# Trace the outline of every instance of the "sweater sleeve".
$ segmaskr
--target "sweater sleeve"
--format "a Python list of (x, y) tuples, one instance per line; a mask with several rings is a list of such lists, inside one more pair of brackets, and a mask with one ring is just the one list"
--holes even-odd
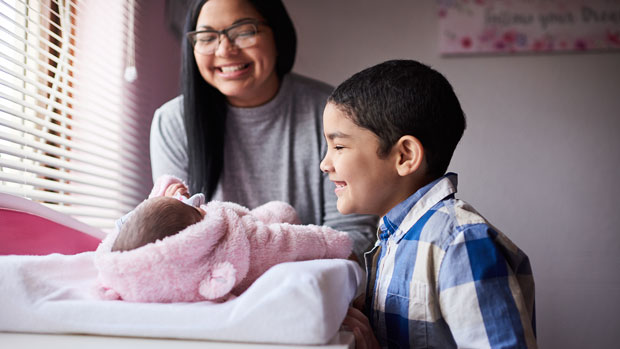
[(351, 254), (352, 242), (347, 233), (338, 231), (326, 226), (308, 225), (296, 225), (285, 223), (264, 224), (250, 215), (242, 217), (247, 231), (254, 231), (248, 236), (250, 240), (252, 259), (262, 265), (269, 266), (283, 262), (327, 258), (346, 258)]
[(208, 204), (208, 208), (213, 210), (219, 207), (225, 208), (220, 211), (223, 216), (230, 240), (243, 240), (234, 236), (243, 235), (249, 243), (249, 269), (244, 279), (236, 288), (235, 292), (242, 292), (253, 282), (269, 268), (280, 263), (315, 259), (332, 258), (346, 258), (351, 254), (352, 243), (347, 233), (336, 231), (326, 226), (306, 225), (296, 225), (285, 223), (279, 223), (265, 224), (238, 205), (213, 201)]

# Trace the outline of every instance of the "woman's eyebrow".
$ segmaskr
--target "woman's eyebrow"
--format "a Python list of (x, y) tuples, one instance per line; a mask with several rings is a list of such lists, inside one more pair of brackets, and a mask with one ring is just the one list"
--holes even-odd
[[(255, 20), (255, 18), (247, 17), (243, 18), (241, 18), (234, 21), (231, 25), (233, 25), (249, 20)], [(214, 29), (212, 26), (206, 25), (201, 25), (197, 26), (197, 29), (205, 29), (209, 30)]]

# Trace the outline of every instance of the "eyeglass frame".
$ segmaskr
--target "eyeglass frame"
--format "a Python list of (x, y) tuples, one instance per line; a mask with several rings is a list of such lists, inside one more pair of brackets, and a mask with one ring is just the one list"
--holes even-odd
[(195, 35), (202, 33), (213, 33), (218, 35), (218, 43), (213, 52), (204, 55), (211, 55), (215, 53), (219, 47), (221, 43), (221, 36), (224, 35), (233, 46), (238, 47), (230, 37), (228, 33), (229, 31), (238, 27), (242, 25), (249, 24), (253, 24), (256, 29), (255, 35), (259, 33), (258, 26), (262, 24), (263, 25), (269, 25), (266, 21), (255, 19), (247, 19), (233, 24), (228, 27), (221, 30), (211, 29), (200, 30), (187, 32), (185, 35), (194, 49), (196, 44)]

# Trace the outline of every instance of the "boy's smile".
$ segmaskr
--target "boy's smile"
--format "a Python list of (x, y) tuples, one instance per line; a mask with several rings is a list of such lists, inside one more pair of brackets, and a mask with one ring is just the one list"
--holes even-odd
[(324, 133), (328, 146), (328, 150), (320, 165), (322, 171), (329, 174), (329, 178), (336, 185), (335, 192), (338, 198), (337, 207), (341, 214), (361, 213), (365, 214), (382, 215), (388, 212), (397, 202), (393, 203), (393, 198), (398, 196), (393, 193), (395, 186), (391, 185), (398, 179), (398, 174), (395, 169), (393, 156), (390, 154), (384, 158), (378, 157), (379, 141), (376, 135), (372, 132), (355, 124), (350, 117), (339, 109), (333, 103), (328, 103), (324, 111), (323, 120)]

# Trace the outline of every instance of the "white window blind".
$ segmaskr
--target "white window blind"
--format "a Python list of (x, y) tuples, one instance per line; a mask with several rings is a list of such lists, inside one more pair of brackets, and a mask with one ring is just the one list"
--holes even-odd
[(72, 216), (88, 224), (104, 229), (113, 227), (115, 219), (130, 210), (144, 197), (144, 181), (149, 182), (151, 173), (141, 165), (149, 157), (138, 129), (146, 127), (135, 120), (136, 98), (124, 76), (128, 62), (133, 61), (133, 13), (139, 13), (132, 0), (0, 0), (0, 192), (27, 198)]

